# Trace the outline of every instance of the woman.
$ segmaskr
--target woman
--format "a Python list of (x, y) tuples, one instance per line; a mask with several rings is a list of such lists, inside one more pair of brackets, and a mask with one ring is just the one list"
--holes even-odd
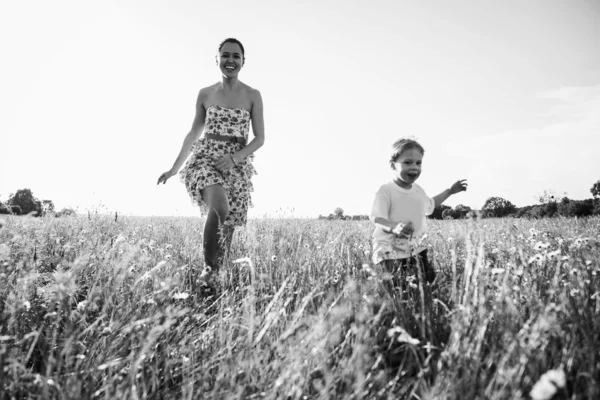
[[(210, 283), (214, 274), (221, 266), (224, 257), (230, 246), (235, 226), (242, 226), (246, 225), (248, 208), (251, 204), (250, 194), (253, 190), (251, 178), (256, 172), (252, 166), (250, 156), (264, 144), (264, 130), (263, 105), (260, 92), (239, 80), (238, 75), (245, 62), (245, 53), (243, 45), (237, 39), (228, 38), (220, 44), (216, 62), (222, 74), (221, 81), (200, 90), (196, 105), (196, 113), (190, 132), (186, 135), (180, 152), (171, 169), (159, 176), (158, 183), (165, 182), (177, 173), (188, 156), (192, 155), (179, 174), (192, 200), (200, 206), (201, 213), (206, 217), (203, 239), (205, 265), (199, 280), (206, 284)], [(253, 140), (247, 143), (250, 123), (254, 134)], [(204, 137), (199, 137), (204, 130)]]

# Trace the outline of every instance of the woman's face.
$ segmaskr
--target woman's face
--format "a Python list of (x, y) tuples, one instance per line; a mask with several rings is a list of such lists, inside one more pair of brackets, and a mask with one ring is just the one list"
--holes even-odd
[(244, 63), (244, 60), (241, 48), (237, 43), (226, 42), (222, 47), (219, 53), (218, 60), (218, 64), (221, 71), (224, 76), (231, 78), (237, 76)]

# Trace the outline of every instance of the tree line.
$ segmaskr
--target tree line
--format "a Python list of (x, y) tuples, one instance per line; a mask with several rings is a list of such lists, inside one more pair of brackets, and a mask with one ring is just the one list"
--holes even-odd
[(58, 217), (76, 214), (72, 208), (64, 208), (57, 212), (55, 211), (55, 207), (52, 200), (40, 200), (34, 196), (32, 191), (29, 189), (19, 189), (14, 194), (10, 194), (6, 202), (0, 201), (0, 214), (11, 215), (28, 215), (40, 217), (47, 215), (53, 215)]
[[(595, 215), (600, 215), (600, 179), (589, 189), (593, 197), (585, 200), (574, 200), (567, 197), (566, 193), (561, 197), (557, 196), (551, 191), (546, 190), (542, 194), (537, 196), (538, 204), (521, 207), (517, 207), (508, 200), (497, 196), (489, 197), (479, 210), (460, 204), (453, 208), (447, 205), (436, 207), (433, 213), (429, 218), (434, 219), (462, 219), (471, 217), (494, 218), (510, 217), (525, 218), (538, 218), (562, 216), (567, 217), (583, 217)], [(368, 215), (361, 215), (345, 216), (342, 208), (338, 207), (329, 216), (319, 215), (318, 219), (335, 220), (369, 220)]]

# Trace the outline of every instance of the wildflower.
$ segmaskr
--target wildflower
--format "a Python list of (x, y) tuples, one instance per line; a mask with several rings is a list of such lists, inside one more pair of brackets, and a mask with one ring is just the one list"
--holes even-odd
[(184, 292), (180, 292), (182, 293), (177, 293), (172, 296), (173, 299), (180, 300), (184, 300), (188, 298), (189, 296), (189, 294)]
[(30, 310), (31, 306), (30, 302), (29, 301), (25, 301), (24, 300), (23, 305), (27, 311)]
[(557, 250), (550, 252), (547, 255), (548, 259), (551, 260), (555, 257), (557, 257), (560, 253), (560, 249), (557, 249)]
[(500, 274), (504, 272), (506, 270), (503, 268), (493, 268), (491, 271), (492, 275)]
[(537, 242), (534, 247), (534, 248), (536, 251), (540, 251), (547, 248), (549, 245), (549, 243), (547, 243)]
[(397, 338), (398, 342), (400, 342), (407, 343), (413, 345), (417, 345), (421, 342), (418, 339), (414, 338), (407, 333), (408, 332), (404, 332), (400, 334), (401, 335)]
[(454, 241), (453, 240), (453, 238), (452, 237), (448, 237), (447, 241), (450, 242)]
[(389, 337), (393, 337), (397, 335), (397, 341), (399, 342), (406, 343), (414, 345), (418, 345), (420, 342), (419, 340), (412, 337), (407, 331), (400, 327), (395, 326), (397, 327), (392, 328), (387, 331), (387, 336)]
[(408, 286), (413, 289), (417, 289), (418, 287), (415, 283), (409, 282)]
[(78, 311), (82, 311), (85, 310), (87, 303), (87, 302), (85, 299), (77, 304), (77, 309)]
[(528, 264), (535, 262), (539, 264), (539, 263), (543, 262), (544, 258), (541, 254), (537, 254), (535, 255), (529, 259)]
[(561, 256), (561, 261), (565, 261), (569, 259), (569, 257), (570, 256), (566, 255), (562, 257)]
[(387, 335), (388, 337), (392, 337), (396, 334), (400, 334), (406, 331), (402, 328), (397, 326), (389, 329), (388, 328)]
[(560, 370), (550, 370), (543, 374), (533, 387), (529, 394), (532, 400), (548, 400), (552, 398), (559, 388), (563, 388), (566, 383), (566, 377), (564, 372), (561, 368)]
[(278, 256), (274, 255), (271, 257), (271, 261), (273, 262), (277, 261), (277, 257)]
[(336, 284), (340, 281), (341, 277), (340, 273), (337, 270), (336, 272), (333, 279), (333, 283)]
[(53, 379), (48, 379), (47, 382), (48, 385), (51, 386), (55, 385), (55, 383)]
[(572, 289), (570, 292), (570, 296), (572, 296), (572, 297), (578, 294), (579, 293), (579, 289)]
[(585, 265), (588, 266), (592, 264), (592, 261), (590, 260), (586, 260)]
[(126, 240), (126, 238), (121, 234), (119, 234), (116, 239), (114, 243), (114, 245), (116, 245)]
[(165, 256), (165, 260), (167, 261), (171, 260), (172, 256), (173, 255), (168, 254)]
[(365, 256), (369, 256), (370, 255), (370, 251), (368, 250), (364, 250), (364, 254)]
[(75, 356), (77, 359), (84, 360), (86, 359), (86, 356), (83, 354), (79, 354)]
[(308, 249), (309, 248), (309, 244), (307, 242), (304, 246), (304, 248)]

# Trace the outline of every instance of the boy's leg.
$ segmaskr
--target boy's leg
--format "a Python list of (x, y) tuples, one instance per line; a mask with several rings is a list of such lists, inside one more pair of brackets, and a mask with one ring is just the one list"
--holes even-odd
[(421, 270), (425, 279), (428, 283), (432, 283), (435, 280), (436, 274), (432, 264), (430, 262), (427, 254), (429, 250), (425, 249), (417, 255), (417, 262), (421, 268)]

